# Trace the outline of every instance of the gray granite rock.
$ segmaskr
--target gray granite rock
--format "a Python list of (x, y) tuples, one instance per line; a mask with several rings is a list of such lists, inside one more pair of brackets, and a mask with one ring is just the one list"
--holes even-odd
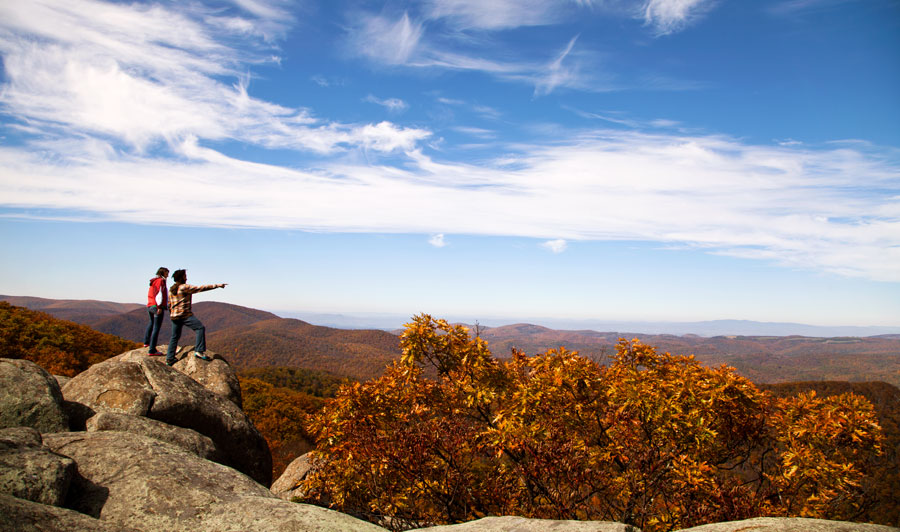
[[(239, 381), (234, 370), (221, 355), (211, 351), (205, 353), (214, 360), (204, 361), (194, 357), (192, 348), (187, 346), (180, 346), (176, 353), (177, 361), (174, 368), (195, 380), (211, 392), (226, 398), (242, 407), (242, 397)], [(148, 348), (139, 348), (114, 357), (113, 360), (132, 362), (139, 362), (145, 359), (153, 360), (159, 363), (164, 363), (165, 357), (148, 357)]]
[[(121, 362), (111, 359), (92, 366), (73, 378), (63, 387), (62, 392), (66, 401), (83, 405), (89, 408), (83, 411), (88, 416), (96, 412), (116, 412), (140, 416), (146, 416), (156, 396), (155, 392), (144, 376), (142, 368), (138, 364)], [(81, 427), (87, 419), (80, 419), (72, 409), (73, 421), (73, 425)]]
[(86, 432), (111, 431), (129, 432), (146, 436), (172, 444), (205, 459), (221, 462), (222, 458), (215, 445), (211, 439), (193, 430), (170, 425), (150, 418), (110, 412), (100, 412), (86, 421)]
[(42, 445), (41, 434), (35, 429), (27, 427), (0, 429), (0, 493), (48, 505), (60, 506), (64, 503), (75, 469), (74, 461), (67, 457), (58, 455)]
[(51, 375), (31, 361), (16, 359), (0, 359), (0, 428), (28, 426), (42, 432), (57, 432), (69, 429), (68, 417), (62, 406), (63, 400), (58, 383)]
[(92, 433), (62, 433), (45, 435), (45, 443), (57, 452), (72, 457), (79, 466), (67, 502), (67, 506), (111, 524), (145, 531), (189, 532), (272, 531), (340, 531), (385, 532), (380, 527), (326, 509), (283, 501), (274, 496), (268, 489), (235, 470), (200, 458), (175, 446), (143, 436), (124, 432), (96, 432)]
[(296, 497), (303, 497), (305, 493), (301, 488), (300, 484), (307, 476), (312, 469), (310, 459), (310, 454), (307, 453), (297, 458), (290, 463), (280, 477), (274, 481), (270, 489), (277, 496), (282, 499), (289, 501)]
[(546, 520), (512, 516), (488, 517), (460, 524), (439, 526), (417, 529), (418, 530), (433, 532), (585, 532), (641, 532), (638, 528), (623, 523), (600, 521)]
[(745, 520), (710, 524), (684, 529), (678, 532), (896, 532), (900, 529), (888, 526), (816, 519), (796, 518), (781, 518), (764, 517)]
[(2, 494), (0, 494), (0, 529), (4, 532), (137, 532), (139, 531), (107, 523), (83, 514), (67, 509), (37, 503)]
[(137, 356), (131, 351), (127, 357), (112, 359), (96, 364), (67, 383), (63, 390), (64, 397), (72, 405), (80, 405), (85, 415), (95, 412), (114, 412), (146, 417), (179, 427), (191, 429), (211, 439), (219, 452), (217, 457), (221, 462), (249, 475), (259, 482), (268, 486), (271, 482), (271, 455), (267, 443), (237, 404), (221, 395), (212, 392), (196, 381), (172, 367), (167, 366), (160, 357)]

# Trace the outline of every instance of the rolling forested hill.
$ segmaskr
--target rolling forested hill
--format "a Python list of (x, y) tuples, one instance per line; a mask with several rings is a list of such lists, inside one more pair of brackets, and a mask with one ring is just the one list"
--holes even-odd
[(96, 363), (139, 346), (134, 343), (115, 336), (101, 333), (86, 326), (63, 320), (45, 313), (11, 305), (7, 302), (0, 300), (0, 358), (25, 359), (34, 362), (53, 374), (67, 376), (73, 376)]
[(143, 308), (142, 304), (134, 303), (121, 303), (91, 300), (63, 300), (24, 296), (14, 296), (0, 295), (0, 301), (5, 301), (15, 306), (44, 312), (58, 318), (86, 325), (90, 325), (105, 318), (114, 317), (135, 310)]
[(828, 338), (793, 336), (718, 336), (710, 338), (693, 335), (677, 336), (619, 332), (573, 331), (555, 330), (528, 324), (517, 324), (507, 326), (481, 329), (481, 337), (488, 341), (493, 352), (499, 356), (508, 356), (511, 348), (515, 347), (531, 354), (562, 346), (578, 351), (584, 356), (603, 362), (615, 351), (614, 347), (620, 336), (629, 339), (636, 338), (661, 350), (681, 355), (693, 354), (706, 365), (726, 364), (736, 368), (740, 374), (757, 383), (772, 383), (813, 380), (884, 381), (900, 387), (900, 340), (891, 336)]
[(320, 370), (364, 380), (380, 376), (387, 365), (400, 355), (399, 338), (388, 332), (377, 330), (346, 330), (317, 326), (298, 320), (278, 318), (256, 322), (248, 326), (233, 327), (208, 333), (208, 343), (211, 349), (226, 356), (235, 367), (241, 369), (274, 366), (283, 366)]
[[(202, 321), (206, 328), (208, 337), (210, 332), (235, 327), (247, 326), (262, 320), (279, 319), (276, 315), (268, 312), (241, 306), (218, 302), (208, 301), (201, 301), (193, 304), (194, 314)], [(88, 323), (92, 328), (105, 333), (112, 334), (135, 341), (142, 341), (148, 320), (147, 310), (142, 306), (140, 309)], [(160, 345), (167, 345), (171, 332), (171, 324), (167, 313), (161, 327), (159, 338)], [(179, 344), (184, 345), (192, 344), (194, 336), (190, 330), (185, 329)]]

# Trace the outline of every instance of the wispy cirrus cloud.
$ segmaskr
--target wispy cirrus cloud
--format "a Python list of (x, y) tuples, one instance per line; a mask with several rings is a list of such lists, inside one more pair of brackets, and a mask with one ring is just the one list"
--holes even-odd
[(461, 30), (474, 29), (495, 30), (531, 26), (552, 24), (560, 19), (571, 5), (584, 5), (584, 2), (574, 2), (570, 0), (494, 0), (487, 2), (480, 0), (425, 0), (424, 10), (428, 19), (447, 19), (456, 28)]
[(794, 16), (802, 13), (820, 11), (835, 8), (844, 4), (857, 2), (860, 0), (787, 0), (778, 2), (767, 8), (769, 13), (780, 16)]
[(388, 111), (395, 112), (401, 112), (409, 108), (409, 105), (401, 99), (395, 98), (380, 99), (370, 93), (364, 100), (364, 101), (385, 107)]
[(385, 12), (374, 13), (354, 11), (348, 29), (348, 48), (352, 53), (380, 64), (401, 67), (482, 72), (500, 79), (532, 84), (536, 96), (544, 96), (560, 88), (602, 92), (622, 89), (630, 85), (670, 90), (696, 89), (696, 83), (659, 79), (637, 80), (629, 84), (617, 80), (615, 74), (602, 68), (605, 55), (586, 46), (577, 46), (578, 34), (554, 48), (549, 46), (544, 61), (517, 57), (515, 46), (503, 47), (503, 31), (525, 27), (552, 25), (587, 11), (593, 16), (632, 16), (643, 20), (657, 37), (683, 30), (699, 19), (714, 6), (716, 0), (644, 0), (638, 4), (616, 0), (605, 2), (562, 0), (498, 0), (494, 2), (481, 2), (473, 0), (427, 0), (400, 14)]
[[(159, 5), (113, 4), (91, 0), (37, 0), (0, 4), (0, 44), (6, 79), (0, 91), (0, 110), (44, 135), (97, 135), (140, 151), (161, 142), (174, 145), (189, 136), (207, 140), (237, 140), (266, 146), (329, 153), (357, 146), (378, 151), (407, 150), (431, 133), (425, 130), (403, 128), (387, 122), (376, 124), (344, 124), (317, 119), (307, 109), (286, 107), (252, 97), (247, 90), (251, 81), (245, 70), (250, 66), (273, 60), (272, 49), (261, 37), (270, 19), (248, 18), (196, 6), (174, 12)], [(276, 3), (242, 0), (240, 6), (261, 17), (284, 19)]]
[(641, 17), (654, 31), (658, 35), (666, 35), (680, 31), (684, 29), (711, 9), (716, 0), (645, 0), (642, 7)]
[(593, 69), (581, 69), (582, 63), (599, 64), (598, 55), (590, 51), (576, 49), (577, 36), (573, 37), (555, 55), (549, 52), (546, 61), (536, 61), (532, 59), (512, 59), (508, 56), (493, 58), (483, 52), (484, 46), (480, 46), (480, 52), (440, 44), (426, 35), (424, 21), (415, 22), (407, 12), (396, 18), (381, 14), (356, 16), (357, 23), (351, 28), (348, 42), (351, 52), (381, 64), (407, 67), (482, 72), (500, 79), (527, 83), (535, 87), (535, 95), (542, 96), (550, 93), (559, 88), (570, 88), (594, 91), (612, 90), (611, 77)]
[[(723, 137), (597, 130), (548, 143), (507, 147), (505, 158), (479, 165), (436, 160), (414, 149), (411, 164), (392, 166), (335, 161), (307, 170), (237, 160), (186, 139), (179, 148), (185, 160), (172, 160), (137, 154), (124, 155), (95, 141), (70, 144), (33, 152), (9, 146), (0, 149), (0, 205), (16, 209), (50, 209), (70, 217), (158, 224), (180, 219), (177, 205), (160, 205), (141, 191), (150, 179), (163, 189), (176, 188), (195, 197), (190, 225), (289, 228), (319, 231), (494, 235), (528, 237), (544, 241), (637, 240), (773, 262), (785, 266), (886, 281), (900, 281), (900, 153), (857, 143), (816, 148), (754, 145)], [(228, 205), (228, 218), (221, 217), (222, 205)], [(559, 242), (548, 249), (563, 249)]]

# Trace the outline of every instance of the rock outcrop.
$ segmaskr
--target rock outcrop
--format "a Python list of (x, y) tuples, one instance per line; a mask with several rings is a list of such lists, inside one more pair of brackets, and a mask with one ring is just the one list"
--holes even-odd
[(488, 517), (465, 523), (425, 528), (416, 530), (434, 532), (642, 532), (637, 528), (623, 523), (598, 521), (546, 520), (509, 516), (503, 517)]
[[(239, 381), (234, 370), (221, 355), (207, 350), (207, 355), (211, 356), (212, 361), (203, 361), (192, 356), (193, 351), (191, 347), (181, 345), (176, 352), (176, 361), (174, 368), (196, 381), (212, 392), (228, 399), (242, 408), (242, 398)], [(126, 362), (139, 362), (148, 358), (148, 348), (140, 348), (119, 355), (111, 359)], [(163, 360), (161, 356), (158, 360)]]
[[(65, 400), (84, 407), (80, 417), (89, 416), (93, 412), (111, 412), (145, 417), (178, 427), (190, 429), (211, 439), (218, 451), (217, 458), (224, 464), (238, 469), (264, 485), (271, 484), (271, 456), (267, 443), (235, 402), (221, 395), (212, 392), (196, 381), (175, 368), (167, 366), (161, 357), (136, 356), (133, 352), (95, 365), (70, 380), (62, 390)], [(72, 423), (79, 429), (81, 424)]]
[(277, 498), (267, 489), (234, 469), (202, 459), (176, 446), (136, 434), (116, 432), (46, 434), (44, 443), (57, 452), (73, 458), (78, 463), (78, 473), (74, 479), (67, 504), (71, 508), (109, 523), (147, 531), (219, 532), (246, 530), (316, 530), (385, 532), (381, 528), (342, 514), (313, 506), (288, 503)]
[(307, 453), (297, 458), (290, 463), (279, 478), (274, 481), (270, 489), (277, 496), (282, 499), (290, 501), (294, 498), (304, 497), (305, 492), (301, 486), (301, 482), (306, 479), (312, 469), (312, 465), (310, 459), (310, 454)]
[(68, 430), (68, 417), (62, 406), (63, 399), (57, 381), (42, 368), (27, 360), (11, 359), (0, 359), (0, 428), (27, 426), (42, 432), (55, 432)]
[(817, 519), (799, 518), (780, 518), (764, 517), (738, 521), (715, 523), (684, 529), (678, 532), (824, 532), (896, 532), (900, 529), (894, 527), (872, 524), (843, 522)]
[(57, 506), (63, 504), (75, 471), (75, 464), (72, 459), (55, 453), (43, 446), (41, 434), (31, 427), (17, 427), (0, 430), (0, 493), (43, 504)]
[(145, 532), (126, 528), (99, 520), (75, 511), (48, 505), (40, 504), (0, 493), (0, 530), (7, 532)]
[(175, 445), (204, 459), (221, 462), (220, 454), (212, 440), (193, 430), (174, 426), (150, 418), (110, 412), (100, 412), (86, 421), (86, 432), (111, 431), (126, 432), (143, 435), (158, 440)]

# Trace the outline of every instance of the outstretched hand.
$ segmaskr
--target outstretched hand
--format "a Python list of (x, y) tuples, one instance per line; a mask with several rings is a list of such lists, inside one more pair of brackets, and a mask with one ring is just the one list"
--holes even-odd
[(221, 283), (217, 286), (220, 288), (224, 288), (223, 289), (227, 286), (227, 283)]

